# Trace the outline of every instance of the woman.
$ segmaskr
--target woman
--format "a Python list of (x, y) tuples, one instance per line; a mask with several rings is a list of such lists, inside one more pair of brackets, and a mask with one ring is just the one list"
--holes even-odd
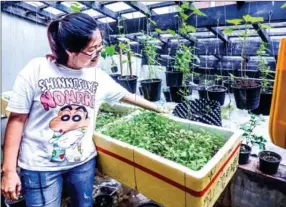
[[(63, 181), (67, 185), (72, 205), (80, 207), (92, 206), (92, 191), (95, 172), (95, 161), (96, 151), (92, 138), (94, 126), (95, 115), (102, 101), (115, 102), (121, 101), (135, 105), (158, 112), (162, 112), (156, 105), (140, 97), (131, 94), (115, 82), (103, 71), (95, 68), (98, 62), (102, 48), (102, 37), (95, 20), (86, 14), (80, 13), (75, 13), (66, 16), (60, 20), (52, 21), (48, 27), (48, 37), (51, 49), (53, 53), (49, 58), (37, 58), (31, 61), (18, 75), (13, 88), (13, 94), (6, 109), (11, 112), (7, 125), (5, 137), (2, 185), (2, 193), (6, 198), (15, 200), (23, 187), (27, 206), (55, 207), (60, 206)], [(16, 169), (18, 156), (18, 165), (21, 170), (21, 178), (19, 178)]]

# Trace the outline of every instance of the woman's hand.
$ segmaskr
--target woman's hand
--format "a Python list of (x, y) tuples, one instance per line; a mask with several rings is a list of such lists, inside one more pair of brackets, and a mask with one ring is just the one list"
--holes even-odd
[(18, 196), (20, 195), (21, 189), (21, 182), (19, 176), (16, 171), (14, 172), (3, 172), (2, 179), (1, 188), (3, 196), (7, 198), (7, 199), (14, 200), (18, 200)]

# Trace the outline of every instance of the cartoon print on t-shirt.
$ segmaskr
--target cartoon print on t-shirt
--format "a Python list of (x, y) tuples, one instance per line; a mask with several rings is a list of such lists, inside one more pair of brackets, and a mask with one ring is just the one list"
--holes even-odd
[(65, 159), (69, 162), (77, 162), (82, 161), (82, 153), (81, 142), (86, 132), (89, 122), (88, 112), (84, 106), (79, 105), (75, 104), (70, 104), (72, 105), (67, 105), (61, 108), (57, 116), (51, 120), (49, 126), (54, 132), (53, 136), (49, 142), (53, 145), (53, 149), (51, 161), (64, 161)]

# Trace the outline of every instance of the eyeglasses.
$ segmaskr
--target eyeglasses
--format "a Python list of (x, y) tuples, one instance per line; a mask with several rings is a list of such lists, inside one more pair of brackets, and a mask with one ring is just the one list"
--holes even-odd
[(88, 56), (92, 59), (99, 56), (99, 55), (102, 51), (103, 49), (103, 45), (98, 49), (94, 51), (94, 52), (89, 54), (82, 51), (80, 52)]

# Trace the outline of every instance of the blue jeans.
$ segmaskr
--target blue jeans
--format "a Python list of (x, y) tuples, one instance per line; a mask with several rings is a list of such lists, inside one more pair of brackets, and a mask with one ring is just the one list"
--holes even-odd
[(21, 169), (21, 175), (22, 187), (26, 202), (27, 207), (61, 207), (61, 202), (63, 183), (67, 186), (67, 190), (69, 195), (71, 199), (71, 206), (76, 207), (91, 207), (93, 203), (92, 195), (94, 182), (96, 159), (94, 158), (89, 161), (81, 165), (68, 170), (56, 171), (33, 171)]

